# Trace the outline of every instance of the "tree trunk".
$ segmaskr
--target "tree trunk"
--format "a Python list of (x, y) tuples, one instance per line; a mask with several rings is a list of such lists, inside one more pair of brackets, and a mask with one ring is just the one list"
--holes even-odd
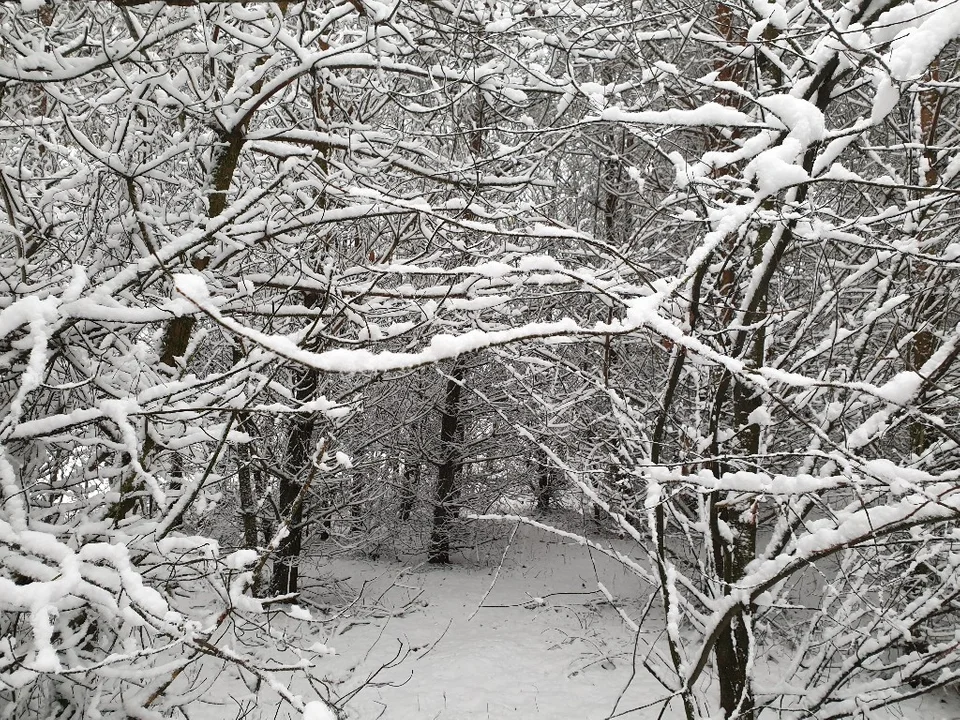
[[(260, 465), (261, 460), (257, 459), (251, 463), (251, 469), (252, 479), (256, 497), (263, 501), (267, 499), (269, 490), (262, 467)], [(262, 515), (258, 514), (258, 523), (263, 545), (267, 545), (272, 540), (274, 533), (274, 528), (272, 520), (267, 512)]]
[[(280, 516), (288, 522), (289, 532), (277, 552), (271, 588), (272, 594), (277, 595), (298, 592), (298, 569), (303, 533), (303, 503), (295, 503), (303, 486), (303, 478), (312, 461), (313, 439), (316, 422), (316, 412), (300, 412), (295, 415), (288, 438), (285, 464), (278, 488)], [(298, 405), (303, 405), (315, 399), (319, 383), (319, 370), (298, 365), (292, 369), (294, 399)], [(304, 293), (304, 305), (310, 309), (319, 300), (315, 294)]]
[[(259, 546), (257, 515), (257, 494), (252, 473), (252, 460), (249, 442), (237, 445), (236, 453), (239, 503), (239, 511), (243, 533), (243, 547), (249, 549), (255, 549)], [(251, 438), (256, 437), (256, 431), (252, 421), (246, 412), (239, 414), (238, 423), (238, 430)], [(242, 351), (239, 345), (234, 345), (233, 354), (233, 362), (237, 365), (242, 359)]]
[(544, 513), (550, 511), (555, 487), (555, 470), (550, 466), (548, 455), (543, 451), (538, 449), (536, 462), (537, 470), (537, 491), (536, 502), (537, 510)]
[[(909, 349), (908, 368), (917, 372), (932, 356), (936, 349), (936, 336), (934, 332), (937, 293), (934, 287), (921, 294), (915, 307), (913, 321), (916, 331)], [(919, 127), (920, 141), (924, 146), (922, 157), (924, 167), (920, 183), (927, 187), (935, 186), (939, 179), (936, 163), (937, 153), (932, 147), (935, 142), (941, 102), (941, 94), (935, 87), (919, 93)], [(910, 424), (911, 451), (918, 456), (922, 455), (931, 443), (925, 423), (919, 419)], [(931, 267), (921, 259), (917, 265), (918, 285), (930, 279)], [(926, 81), (939, 82), (939, 60), (935, 60), (927, 70)]]
[[(723, 595), (729, 595), (756, 554), (756, 505), (745, 506), (735, 500), (734, 493), (713, 493), (708, 501), (709, 513), (708, 518), (715, 571)], [(755, 712), (748, 665), (751, 652), (751, 635), (749, 629), (752, 618), (751, 606), (740, 606), (727, 625), (719, 631), (714, 651), (718, 673), (721, 707), (725, 717), (753, 719)], [(712, 425), (714, 438), (725, 404), (732, 399), (732, 424), (737, 434), (735, 442), (738, 454), (749, 461), (758, 454), (761, 442), (760, 425), (747, 422), (754, 410), (760, 407), (762, 398), (755, 388), (725, 373), (718, 386)], [(719, 321), (724, 325), (732, 324), (736, 316), (735, 309), (741, 299), (734, 264), (728, 261), (717, 280), (717, 290), (724, 304)], [(765, 337), (762, 324), (749, 338), (741, 331), (734, 332), (731, 353), (743, 353), (747, 366), (762, 367), (765, 348)], [(715, 11), (715, 24), (720, 35), (730, 44), (737, 44), (743, 41), (734, 6), (718, 1)], [(715, 64), (719, 80), (739, 82), (746, 70), (742, 60), (719, 57)], [(763, 259), (762, 251), (772, 234), (768, 226), (758, 231), (750, 257), (743, 265), (746, 276)], [(763, 298), (756, 308), (745, 315), (743, 325), (748, 327), (765, 319), (767, 303)], [(739, 108), (741, 99), (736, 93), (722, 90), (717, 99), (720, 104)], [(726, 462), (716, 461), (713, 470), (718, 478), (730, 468)], [(728, 248), (734, 254), (736, 239), (730, 236)], [(711, 454), (720, 456), (716, 439)], [(721, 146), (730, 142), (718, 137)], [(762, 295), (767, 289), (761, 288), (756, 291)]]
[(399, 518), (401, 522), (409, 522), (417, 499), (417, 489), (419, 486), (421, 474), (420, 464), (408, 458), (404, 460), (400, 492), (401, 496), (400, 499)]
[[(257, 501), (251, 469), (250, 451), (245, 445), (241, 445), (237, 452), (240, 513), (243, 532), (243, 548), (254, 549), (258, 547), (259, 543), (257, 516)], [(249, 432), (250, 428), (248, 423), (240, 422), (238, 427), (241, 432)]]
[[(212, 186), (208, 200), (208, 217), (215, 218), (225, 209), (227, 195), (235, 174), (245, 139), (244, 128), (240, 127), (222, 139), (226, 145), (215, 157), (211, 174)], [(196, 320), (191, 314), (172, 318), (168, 323), (161, 343), (160, 362), (171, 374), (175, 374), (179, 362), (188, 348)], [(120, 491), (121, 499), (111, 507), (110, 516), (117, 523), (136, 507), (141, 482), (131, 473), (122, 481)], [(144, 441), (142, 448), (143, 466), (157, 447), (149, 435)], [(197, 254), (190, 259), (190, 264), (198, 271), (205, 269), (210, 260), (206, 255)], [(178, 490), (182, 484), (180, 478), (175, 476), (171, 480), (171, 490)], [(136, 197), (130, 197), (130, 203), (136, 203)], [(132, 193), (133, 186), (130, 182), (129, 188)], [(149, 240), (144, 236), (144, 243)]]
[(428, 555), (428, 562), (435, 564), (445, 564), (450, 562), (450, 530), (451, 522), (456, 513), (454, 506), (457, 494), (457, 482), (458, 470), (462, 466), (461, 449), (458, 439), (463, 437), (463, 432), (460, 403), (464, 373), (463, 361), (458, 358), (455, 362), (446, 386), (445, 401), (441, 418), (440, 439), (443, 459), (438, 469), (438, 474), (433, 522)]

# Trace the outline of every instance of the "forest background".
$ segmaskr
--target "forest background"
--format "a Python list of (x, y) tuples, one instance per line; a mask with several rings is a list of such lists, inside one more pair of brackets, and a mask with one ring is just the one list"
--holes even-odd
[[(665, 630), (643, 667), (662, 685), (662, 706), (683, 717), (852, 717), (955, 682), (960, 670), (958, 512), (958, 140), (956, 96), (960, 5), (956, 0), (756, 0), (751, 2), (344, 0), (269, 3), (193, 1), (36, 2), (0, 2), (0, 713), (5, 717), (156, 717), (189, 707), (188, 669), (211, 657), (236, 664), (274, 686), (293, 710), (336, 717), (343, 703), (287, 691), (270, 666), (230, 645), (230, 636), (298, 600), (300, 558), (308, 544), (328, 542), (370, 553), (410, 541), (434, 563), (449, 563), (464, 525), (497, 518), (534, 524), (533, 512), (575, 507), (633, 541), (628, 554), (597, 542), (645, 582), (644, 602)], [(177, 591), (203, 583), (219, 607), (200, 619), (183, 608)], [(762, 670), (774, 655), (786, 671), (772, 681)]]

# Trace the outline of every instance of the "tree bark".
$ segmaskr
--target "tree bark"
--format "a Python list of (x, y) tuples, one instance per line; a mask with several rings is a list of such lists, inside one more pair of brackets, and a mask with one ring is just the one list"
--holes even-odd
[(463, 437), (461, 406), (462, 383), (465, 372), (462, 359), (454, 360), (454, 365), (446, 385), (445, 400), (441, 420), (440, 436), (442, 459), (438, 472), (433, 522), (428, 555), (428, 562), (435, 564), (446, 564), (450, 562), (450, 538), (451, 522), (456, 514), (454, 505), (456, 500), (458, 471), (462, 465), (461, 448), (458, 439)]
[(400, 501), (399, 516), (400, 521), (405, 523), (410, 520), (416, 501), (421, 472), (419, 463), (409, 458), (405, 458), (403, 465), (403, 470), (400, 493), (401, 495)]
[[(924, 146), (922, 157), (925, 166), (919, 182), (926, 187), (933, 187), (939, 180), (938, 170), (936, 166), (937, 153), (932, 147), (935, 142), (941, 102), (941, 94), (935, 87), (919, 93), (919, 127), (920, 139)], [(909, 349), (908, 367), (917, 372), (933, 355), (936, 349), (936, 336), (933, 330), (935, 324), (936, 290), (932, 288), (922, 292), (915, 307), (913, 322), (916, 330)], [(925, 424), (919, 419), (910, 424), (911, 451), (918, 456), (922, 455), (930, 445), (930, 438)], [(926, 81), (933, 82), (939, 81), (939, 60), (935, 60), (927, 70)], [(921, 259), (917, 267), (918, 279), (922, 282), (929, 279), (931, 267)]]
[[(316, 412), (298, 412), (293, 419), (288, 437), (284, 472), (281, 477), (278, 490), (280, 517), (288, 520), (289, 532), (277, 552), (270, 592), (276, 595), (298, 592), (298, 567), (302, 546), (303, 524), (303, 503), (296, 502), (303, 486), (303, 476), (312, 463), (313, 439), (316, 422)], [(319, 384), (319, 371), (312, 368), (296, 365), (292, 368), (294, 401), (301, 406), (315, 399)], [(314, 306), (318, 299), (317, 295), (304, 293), (304, 305), (309, 308)]]
[[(736, 502), (733, 494), (713, 493), (709, 499), (709, 525), (715, 572), (724, 595), (729, 595), (756, 554), (756, 506)], [(749, 604), (738, 608), (727, 625), (719, 631), (714, 651), (717, 665), (721, 707), (725, 716), (750, 720), (756, 715), (749, 673), (752, 612)], [(759, 454), (761, 442), (760, 424), (748, 420), (763, 401), (757, 389), (737, 379), (732, 380), (726, 372), (718, 387), (715, 403), (714, 432), (725, 403), (732, 401), (732, 423), (737, 435), (736, 442), (738, 454), (749, 462)], [(750, 338), (741, 329), (735, 334), (731, 349), (734, 354), (742, 353), (748, 366), (762, 367), (765, 349), (765, 334), (762, 324), (766, 314), (766, 285), (756, 291), (763, 297), (744, 314), (743, 327), (758, 326)], [(726, 326), (734, 321), (739, 298), (736, 273), (729, 259), (718, 280), (718, 292), (725, 302), (720, 322)], [(731, 45), (742, 41), (733, 7), (720, 1), (716, 7), (715, 23), (720, 34)], [(763, 260), (763, 249), (772, 236), (771, 228), (767, 225), (757, 232), (750, 258), (743, 264), (747, 274)], [(717, 64), (720, 80), (738, 82), (745, 71), (741, 60), (722, 61), (718, 59)], [(739, 107), (740, 97), (724, 90), (717, 101), (726, 106)], [(716, 461), (714, 471), (718, 478), (728, 469), (726, 462)], [(735, 251), (735, 239), (730, 237), (731, 258)], [(714, 441), (713, 457), (721, 455)]]
[[(237, 445), (236, 455), (238, 483), (239, 511), (243, 535), (243, 548), (254, 549), (259, 546), (257, 512), (257, 495), (252, 472), (252, 460), (249, 442)], [(256, 430), (252, 421), (247, 413), (240, 413), (238, 420), (238, 430), (251, 438), (256, 437)], [(233, 352), (233, 360), (234, 364), (241, 362), (243, 355), (240, 345), (234, 345)]]
[(538, 450), (536, 457), (537, 475), (537, 490), (536, 505), (539, 512), (548, 512), (550, 511), (556, 488), (556, 470), (550, 466), (547, 453), (542, 450)]

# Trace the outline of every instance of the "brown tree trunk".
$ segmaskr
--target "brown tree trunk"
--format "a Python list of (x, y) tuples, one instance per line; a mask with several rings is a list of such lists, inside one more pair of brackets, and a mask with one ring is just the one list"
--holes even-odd
[[(725, 596), (744, 575), (747, 566), (756, 554), (756, 507), (735, 502), (732, 494), (713, 493), (709, 501), (709, 523), (715, 570)], [(751, 720), (755, 714), (748, 664), (751, 651), (750, 626), (752, 615), (750, 606), (741, 606), (731, 619), (730, 623), (719, 631), (714, 651), (718, 673), (720, 704), (725, 716)], [(727, 374), (719, 384), (715, 407), (718, 415), (732, 394), (732, 422), (737, 434), (737, 453), (744, 458), (756, 458), (761, 446), (761, 430), (759, 424), (747, 422), (751, 413), (761, 405), (762, 398), (755, 388), (736, 379), (731, 382)], [(725, 325), (733, 323), (738, 300), (736, 272), (729, 259), (718, 280), (718, 292), (725, 302), (720, 321)], [(733, 343), (732, 352), (742, 352), (749, 367), (762, 366), (765, 349), (765, 333), (761, 324), (749, 338), (741, 334)], [(731, 45), (742, 41), (733, 7), (720, 1), (716, 7), (715, 22), (719, 34)], [(746, 69), (741, 60), (718, 60), (716, 64), (721, 80), (739, 82)], [(747, 272), (761, 262), (763, 249), (771, 236), (771, 229), (765, 226), (757, 234), (751, 256), (744, 268)], [(744, 319), (742, 325), (749, 327), (765, 319), (767, 303), (764, 297)], [(738, 107), (741, 101), (737, 95), (723, 91), (718, 99), (721, 104)], [(727, 470), (726, 463), (716, 462), (714, 472), (718, 477)], [(732, 260), (735, 240), (731, 237), (729, 246)], [(756, 291), (764, 295), (765, 287)]]
[[(936, 300), (932, 289), (924, 289), (915, 307), (913, 320), (916, 331), (909, 349), (908, 367), (917, 372), (932, 357), (936, 347), (936, 336), (933, 331)], [(937, 152), (931, 148), (935, 142), (942, 95), (938, 89), (932, 88), (919, 93), (919, 126), (921, 141), (924, 145), (923, 157), (925, 166), (921, 183), (928, 188), (934, 185), (940, 180), (935, 163)], [(920, 456), (927, 450), (930, 440), (925, 424), (919, 419), (910, 424), (911, 449), (915, 455)], [(931, 273), (931, 267), (921, 260), (917, 265), (918, 285), (925, 285)], [(937, 82), (939, 78), (939, 60), (935, 60), (927, 70), (926, 79), (930, 82)]]

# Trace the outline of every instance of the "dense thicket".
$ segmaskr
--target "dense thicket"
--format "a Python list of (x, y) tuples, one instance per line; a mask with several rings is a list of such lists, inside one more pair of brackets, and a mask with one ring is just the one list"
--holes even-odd
[[(6, 717), (144, 716), (186, 705), (202, 692), (204, 659), (234, 662), (259, 679), (287, 670), (225, 646), (238, 628), (271, 642), (258, 618), (297, 599), (299, 559), (310, 541), (371, 550), (404, 538), (437, 562), (449, 562), (463, 517), (524, 500), (543, 511), (564, 503), (594, 508), (636, 540), (635, 572), (646, 579), (667, 635), (640, 658), (665, 687), (661, 701), (685, 716), (851, 716), (954, 681), (960, 667), (954, 615), (960, 584), (957, 404), (958, 307), (956, 68), (960, 15), (952, 2), (881, 0), (841, 3), (503, 2), (40, 2), (0, 3), (0, 712)], [(218, 500), (235, 514), (231, 529), (204, 530), (204, 510)], [(275, 684), (295, 710), (311, 699), (336, 709), (336, 697), (306, 698)], [(219, 599), (200, 616), (188, 600), (200, 592)], [(763, 668), (772, 661), (788, 669), (772, 681)]]

